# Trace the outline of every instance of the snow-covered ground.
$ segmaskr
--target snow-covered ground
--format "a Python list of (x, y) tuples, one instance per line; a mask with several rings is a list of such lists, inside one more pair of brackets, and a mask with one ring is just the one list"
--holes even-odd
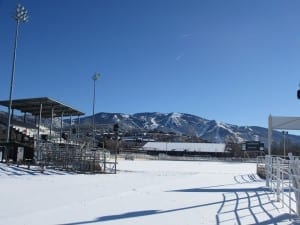
[(136, 160), (132, 161), (120, 160), (118, 165), (119, 173), (107, 175), (100, 174), (94, 175), (86, 175), (50, 170), (46, 170), (43, 175), (38, 171), (13, 166), (9, 167), (0, 163), (0, 225), (41, 225), (52, 224), (77, 225), (81, 224), (150, 225), (203, 225), (266, 224), (292, 224), (287, 208), (282, 208), (281, 204), (274, 201), (274, 197), (265, 187), (265, 182), (256, 176), (256, 164), (246, 163), (206, 162), (156, 161)]

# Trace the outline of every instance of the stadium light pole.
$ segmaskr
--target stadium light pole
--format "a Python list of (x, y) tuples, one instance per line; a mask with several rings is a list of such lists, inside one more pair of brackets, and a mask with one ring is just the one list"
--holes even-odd
[(99, 73), (95, 73), (92, 77), (92, 78), (94, 82), (93, 100), (93, 111), (92, 124), (93, 134), (92, 132), (93, 137), (91, 138), (93, 138), (92, 142), (92, 146), (94, 149), (95, 145), (95, 99), (96, 85), (96, 81), (99, 79), (100, 75)]
[(13, 62), (12, 67), (10, 85), (9, 98), (8, 117), (7, 133), (6, 142), (9, 143), (10, 139), (10, 131), (12, 112), (11, 114), (12, 108), (12, 97), (14, 81), (14, 74), (15, 70), (16, 58), (17, 42), (19, 34), (19, 26), (21, 22), (28, 22), (28, 12), (25, 8), (25, 7), (19, 4), (18, 3), (15, 14), (13, 17), (16, 21), (15, 41), (14, 42)]

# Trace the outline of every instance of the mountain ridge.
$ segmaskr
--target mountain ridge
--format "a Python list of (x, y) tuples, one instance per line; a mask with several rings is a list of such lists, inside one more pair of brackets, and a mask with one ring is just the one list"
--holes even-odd
[[(133, 113), (135, 114), (115, 113), (100, 112), (95, 114), (95, 123), (96, 127), (104, 124), (113, 126), (111, 125), (118, 123), (121, 129), (124, 130), (138, 129), (147, 131), (154, 130), (165, 132), (173, 132), (178, 134), (196, 136), (208, 141), (216, 143), (233, 142), (239, 143), (246, 141), (260, 140), (266, 144), (268, 139), (268, 129), (260, 126), (240, 126), (219, 121), (206, 119), (202, 117), (186, 113), (173, 112), (169, 113), (149, 112)], [(93, 115), (80, 118), (81, 124), (91, 124)], [(282, 133), (279, 131), (273, 131), (273, 140), (278, 141), (282, 141)], [(300, 143), (299, 136), (288, 134), (287, 139), (288, 137), (291, 142), (299, 144)]]

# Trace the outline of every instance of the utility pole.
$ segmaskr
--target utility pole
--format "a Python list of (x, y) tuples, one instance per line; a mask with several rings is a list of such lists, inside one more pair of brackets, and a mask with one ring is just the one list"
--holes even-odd
[(118, 144), (119, 132), (119, 124), (117, 123), (115, 124), (114, 125), (113, 129), (115, 136), (116, 141), (115, 148), (115, 168), (114, 172), (116, 175), (117, 160), (117, 156), (118, 148), (119, 142)]

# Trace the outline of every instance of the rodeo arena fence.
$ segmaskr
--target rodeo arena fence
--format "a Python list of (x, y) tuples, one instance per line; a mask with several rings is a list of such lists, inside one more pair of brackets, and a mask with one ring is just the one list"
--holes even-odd
[(300, 161), (299, 157), (294, 157), (290, 153), (288, 157), (273, 156), (271, 155), (262, 156), (257, 158), (257, 174), (261, 177), (266, 179), (266, 185), (273, 193), (276, 199), (276, 201), (281, 203), (283, 207), (287, 207), (291, 216), (296, 214), (299, 218), (300, 214)]
[(43, 171), (44, 167), (65, 170), (77, 172), (81, 172), (104, 173), (116, 173), (116, 163), (111, 161), (110, 151), (100, 148), (90, 148), (87, 144), (81, 145), (62, 144), (58, 143), (57, 144), (51, 143), (39, 143), (36, 151), (35, 158), (37, 163)]

